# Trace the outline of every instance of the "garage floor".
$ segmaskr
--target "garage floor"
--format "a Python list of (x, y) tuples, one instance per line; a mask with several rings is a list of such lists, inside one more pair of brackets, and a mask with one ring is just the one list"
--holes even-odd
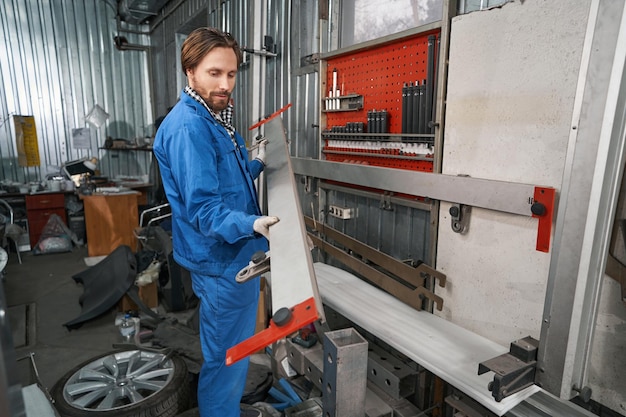
[(81, 307), (78, 301), (83, 292), (83, 287), (70, 277), (75, 274), (88, 268), (84, 261), (88, 250), (84, 246), (67, 253), (34, 256), (30, 252), (22, 254), (21, 266), (15, 253), (9, 253), (9, 263), (5, 269), (4, 288), (19, 369), (23, 385), (35, 382), (31, 375), (29, 360), (19, 360), (32, 352), (41, 380), (49, 390), (56, 381), (79, 364), (97, 355), (112, 350), (112, 344), (121, 342), (121, 335), (114, 323), (117, 309), (115, 308), (99, 317), (84, 324), (78, 330), (68, 331), (62, 324), (79, 316), (81, 312)]

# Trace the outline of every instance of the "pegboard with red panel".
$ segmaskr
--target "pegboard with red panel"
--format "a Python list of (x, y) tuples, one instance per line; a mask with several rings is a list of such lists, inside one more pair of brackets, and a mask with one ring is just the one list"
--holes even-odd
[(323, 146), (322, 151), (327, 160), (338, 162), (366, 164), (394, 168), (432, 172), (433, 117), (439, 29), (392, 41), (378, 46), (327, 58), (322, 64), (322, 109), (324, 125), (322, 131)]

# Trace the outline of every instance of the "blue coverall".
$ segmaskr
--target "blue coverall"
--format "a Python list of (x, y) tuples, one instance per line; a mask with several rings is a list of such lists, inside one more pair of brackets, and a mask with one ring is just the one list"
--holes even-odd
[(240, 285), (235, 280), (236, 273), (247, 265), (255, 251), (268, 251), (268, 240), (253, 231), (253, 222), (261, 216), (254, 180), (264, 168), (263, 162), (256, 160), (249, 161), (243, 138), (236, 133), (236, 148), (226, 129), (216, 121), (202, 105), (183, 92), (180, 100), (168, 114), (158, 129), (153, 150), (158, 161), (165, 191), (172, 210), (172, 228), (174, 255), (176, 261), (191, 272), (193, 288), (200, 301), (200, 335), (204, 361), (199, 377), (198, 398), (201, 417), (239, 417), (239, 405), (246, 379), (248, 360), (244, 359), (230, 366), (225, 365), (226, 350), (253, 335), (260, 287), (258, 277)]

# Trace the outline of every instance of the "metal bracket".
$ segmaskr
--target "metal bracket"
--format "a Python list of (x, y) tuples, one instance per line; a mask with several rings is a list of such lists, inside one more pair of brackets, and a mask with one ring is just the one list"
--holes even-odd
[(495, 400), (499, 402), (504, 398), (533, 384), (535, 379), (536, 364), (539, 341), (529, 336), (511, 343), (510, 348), (510, 352), (488, 360), (479, 364), (478, 376), (492, 370), (495, 373), (493, 381), (489, 383), (488, 388), (491, 392)]
[(252, 54), (257, 55), (268, 57), (276, 57), (277, 55), (278, 54), (270, 52), (263, 50), (257, 50), (250, 48), (242, 48), (242, 51)]
[[(390, 193), (413, 196), (423, 196), (429, 199), (457, 203), (481, 208), (537, 218), (538, 222), (536, 249), (543, 252), (549, 252), (556, 201), (556, 189), (526, 184), (467, 177), (380, 167), (365, 165), (292, 157), (291, 162), (295, 173), (325, 180), (336, 181), (357, 186), (362, 186), (386, 191)], [(386, 209), (383, 205), (385, 201), (381, 198), (381, 208)]]
[[(438, 310), (442, 310), (444, 300), (439, 296), (425, 287), (426, 279), (431, 278), (436, 279), (441, 287), (446, 287), (446, 275), (435, 270), (423, 263), (414, 268), (389, 256), (334, 229), (323, 223), (316, 222), (311, 218), (304, 216), (305, 224), (322, 235), (317, 236), (309, 232), (309, 237), (318, 248), (330, 255), (361, 275), (365, 280), (373, 283), (406, 304), (418, 310), (424, 309), (423, 302), (427, 299), (435, 305)], [(329, 238), (343, 246), (346, 249), (341, 249), (326, 241), (322, 236)], [(372, 265), (379, 265), (382, 270)], [(392, 278), (393, 275), (401, 279)], [(355, 252), (359, 256), (354, 256)]]
[(300, 182), (304, 185), (304, 190), (305, 194), (310, 194), (312, 189), (312, 184), (313, 178), (309, 176), (303, 176), (300, 178)]
[(275, 52), (276, 46), (272, 37), (265, 35), (264, 38), (264, 44), (261, 50), (256, 50), (252, 48), (242, 47), (241, 50), (248, 53), (268, 57), (276, 57), (277, 55)]
[(451, 227), (454, 232), (462, 234), (468, 230), (471, 207), (466, 205), (460, 204), (453, 204), (449, 209), (449, 213), (451, 217)]
[(235, 278), (238, 283), (243, 283), (266, 272), (270, 271), (270, 252), (259, 251), (254, 253), (248, 265), (239, 271)]
[(391, 201), (391, 194), (387, 192), (384, 192), (380, 197), (380, 203), (379, 205), (380, 209), (384, 210), (393, 211), (393, 207)]
[(305, 66), (319, 63), (320, 59), (320, 57), (318, 53), (313, 53), (315, 54), (308, 55), (301, 58), (300, 63), (301, 66)]

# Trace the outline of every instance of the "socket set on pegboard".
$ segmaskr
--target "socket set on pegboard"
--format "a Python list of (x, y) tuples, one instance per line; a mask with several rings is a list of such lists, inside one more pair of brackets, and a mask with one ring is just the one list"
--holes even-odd
[[(323, 146), (322, 151), (328, 161), (362, 164), (429, 172), (433, 170), (436, 75), (439, 35), (439, 31), (435, 30), (362, 51), (330, 58), (326, 62), (326, 77), (322, 86), (324, 92), (323, 107), (327, 124), (322, 131)], [(355, 98), (358, 98), (358, 105), (354, 105)]]

